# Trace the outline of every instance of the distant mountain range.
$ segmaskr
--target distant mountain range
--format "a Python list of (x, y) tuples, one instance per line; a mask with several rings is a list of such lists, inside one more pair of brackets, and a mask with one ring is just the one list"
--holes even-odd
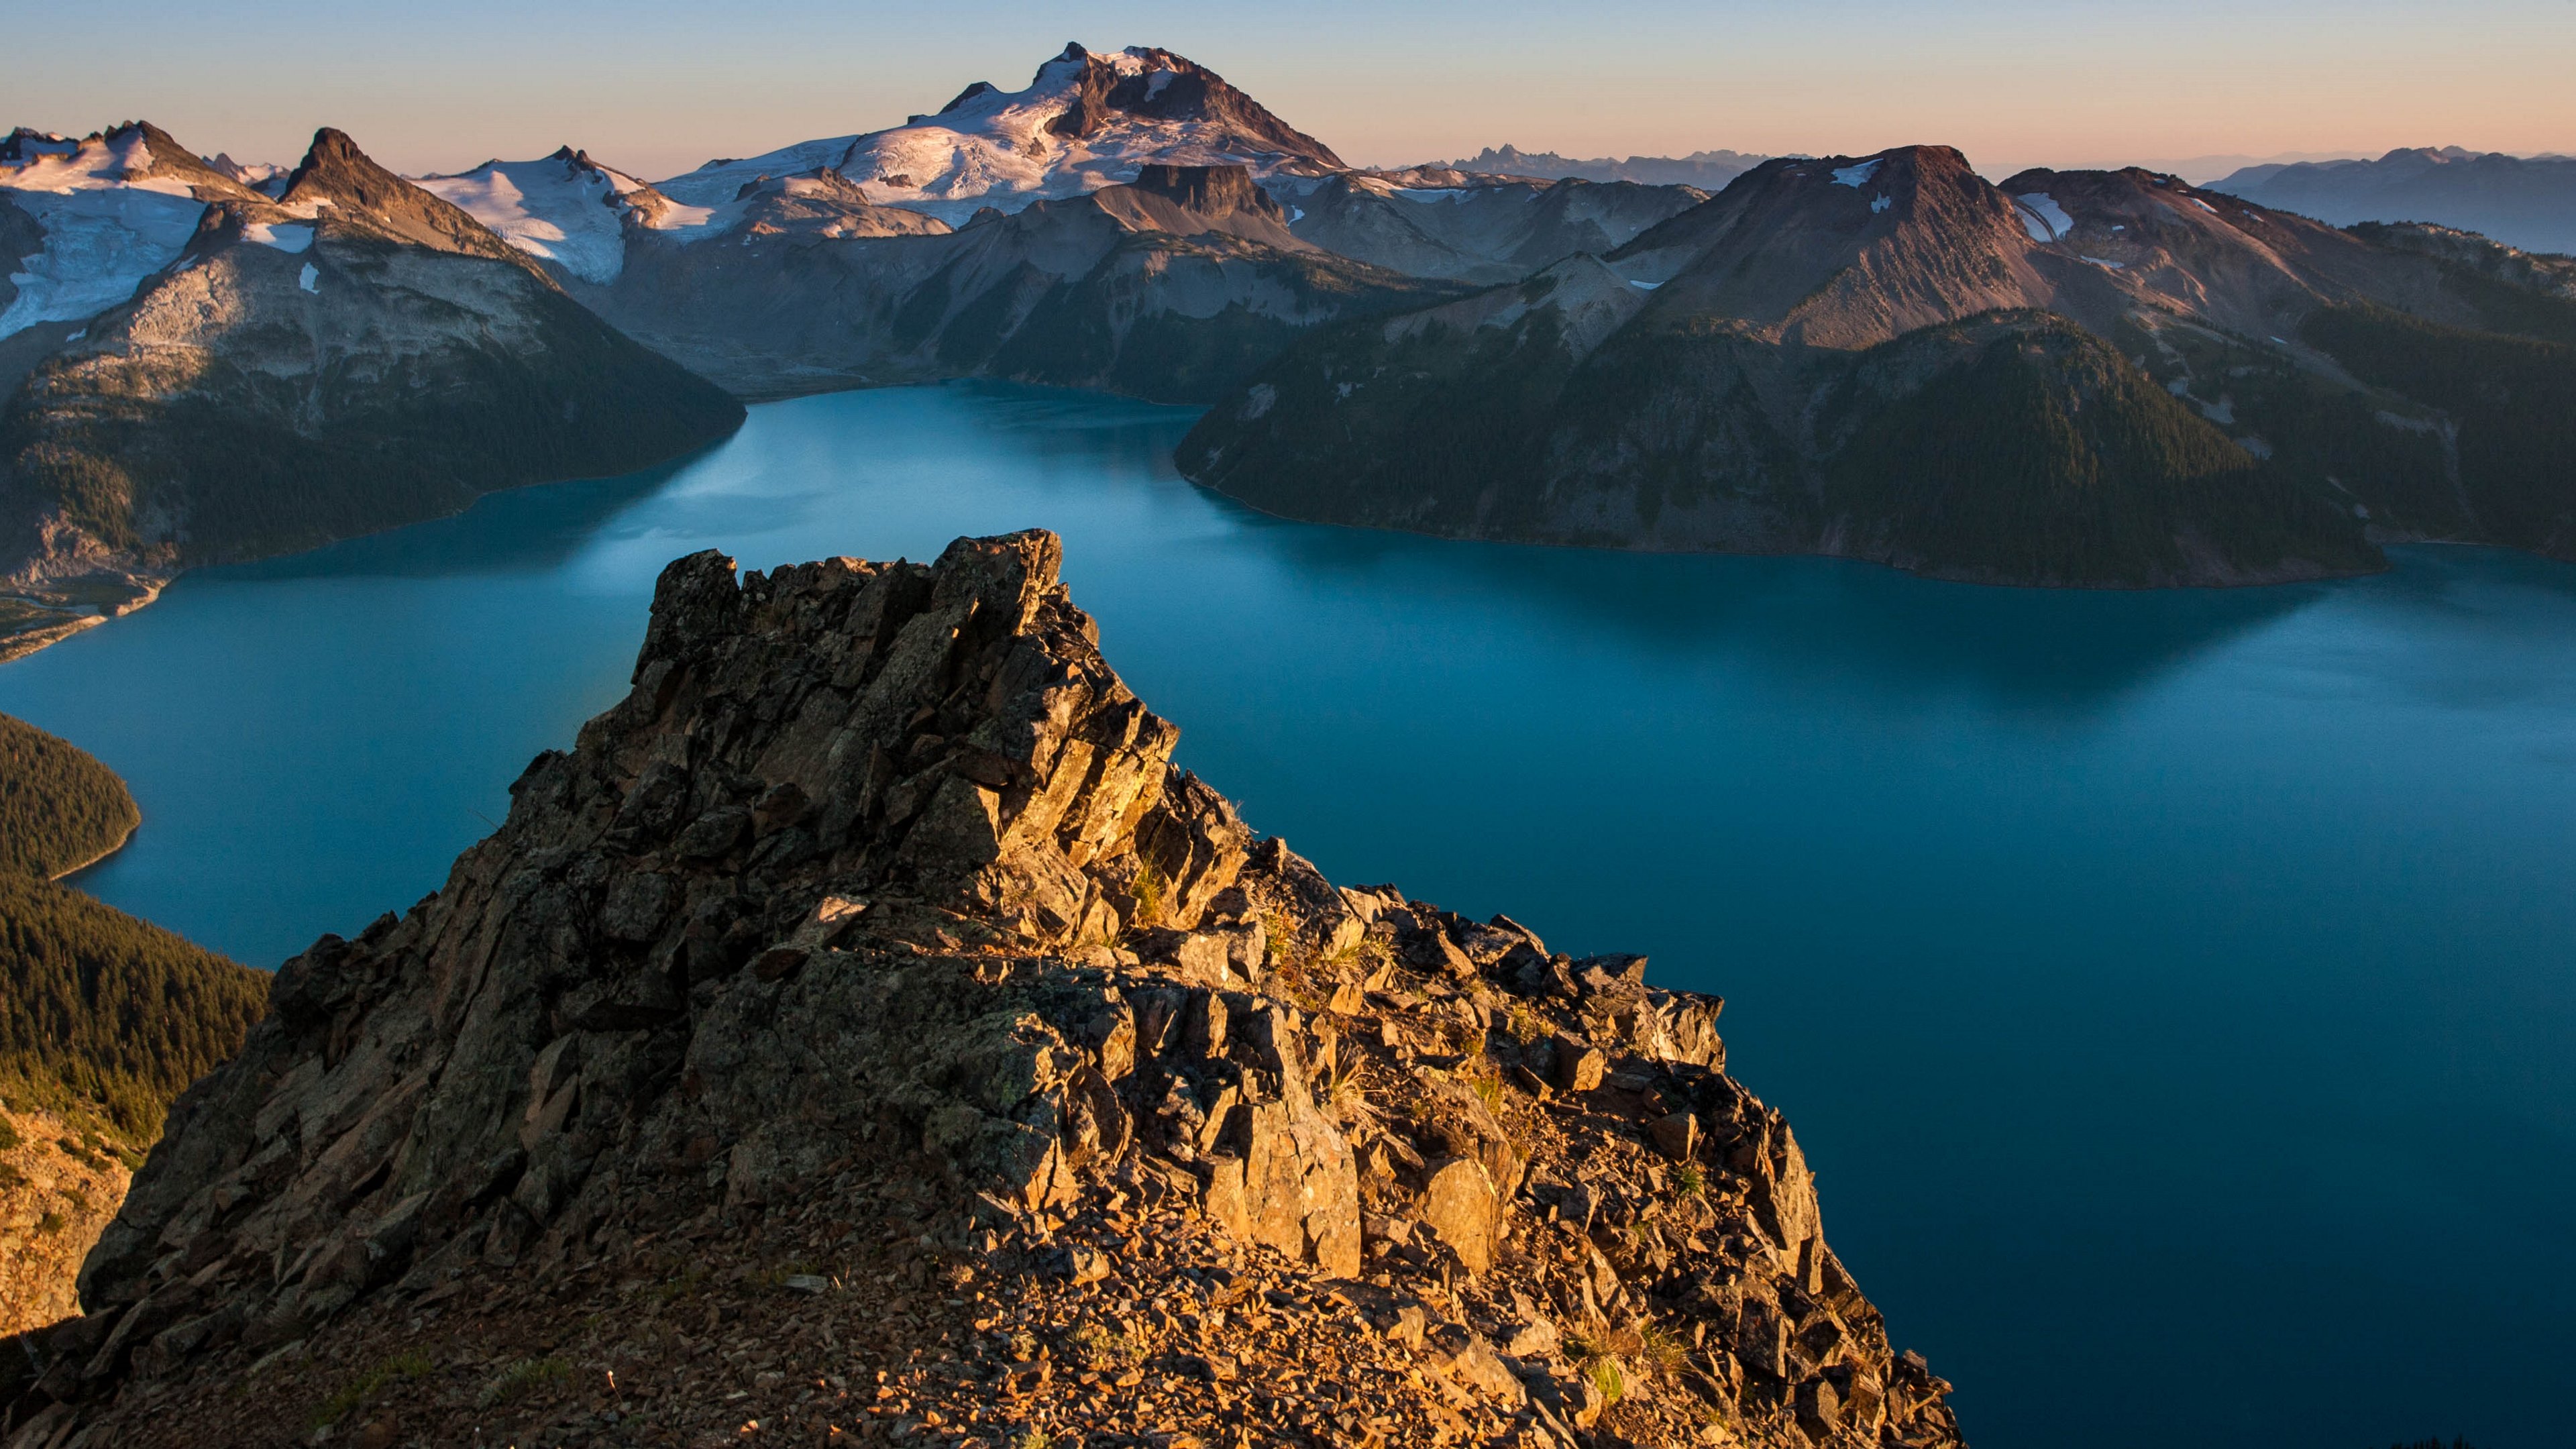
[[(294, 170), (199, 158), (140, 123), (78, 140), (20, 131), (0, 149), (0, 367), (0, 624), (23, 648), (140, 601), (177, 567), (286, 549), (455, 509), (490, 486), (635, 467), (722, 435), (746, 398), (983, 375), (1216, 405), (1183, 455), (1195, 477), (1278, 513), (1468, 535), (1649, 548), (1819, 550), (1997, 583), (2243, 583), (2371, 569), (2392, 538), (2473, 538), (2566, 553), (2565, 490), (2544, 467), (2567, 343), (2552, 263), (2461, 231), (2460, 196), (2541, 195), (2576, 161), (2401, 152), (2376, 162), (2252, 167), (2227, 184), (2264, 198), (2330, 182), (2449, 202), (2255, 204), (2152, 172), (2027, 172), (1995, 187), (1939, 146), (1822, 161), (1734, 154), (1584, 161), (1502, 147), (1444, 165), (1359, 169), (1197, 62), (1154, 48), (1097, 53), (1069, 45), (1015, 92), (978, 82), (937, 113), (646, 181), (579, 148), (404, 182), (328, 130)], [(2449, 223), (2340, 233), (2294, 212)]]
[(2576, 156), (2548, 155), (2525, 157), (2448, 147), (2395, 149), (2376, 160), (2349, 160), (2250, 166), (2211, 183), (2211, 187), (2277, 209), (2292, 211), (2340, 226), (2364, 222), (2422, 222), (2475, 232), (2528, 251), (2576, 253)]
[(2026, 172), (1994, 187), (1949, 148), (1909, 146), (1867, 157), (1765, 163), (1716, 196), (1604, 254), (1570, 257), (1517, 284), (1305, 339), (1200, 421), (1179, 456), (1188, 475), (1274, 514), (1461, 536), (1647, 549), (1825, 553), (1983, 582), (2103, 586), (2253, 583), (2382, 567), (2379, 543), (2420, 537), (2498, 542), (2576, 558), (2576, 488), (2561, 462), (2576, 445), (2576, 293), (2566, 271), (2477, 238), (2419, 228), (2354, 235), (2145, 172)]
[(1704, 150), (1681, 157), (1646, 157), (1575, 159), (1551, 152), (1529, 153), (1507, 145), (1487, 148), (1474, 157), (1434, 164), (1461, 172), (1552, 179), (1581, 179), (1590, 181), (1689, 186), (1714, 193), (1767, 157), (1726, 150)]

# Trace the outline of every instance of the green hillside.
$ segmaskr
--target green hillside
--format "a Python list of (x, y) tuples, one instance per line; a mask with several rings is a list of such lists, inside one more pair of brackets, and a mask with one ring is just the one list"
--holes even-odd
[(139, 822), (139, 814), (122, 781), (102, 763), (64, 740), (10, 717), (0, 715), (0, 872), (52, 877), (114, 849)]
[(45, 878), (117, 844), (140, 817), (122, 781), (86, 752), (19, 721), (0, 715), (0, 1092), (15, 1106), (40, 1106), (88, 1122), (137, 1150), (157, 1139), (169, 1103), (196, 1078), (237, 1050), (246, 1030), (265, 1010), (267, 977)]

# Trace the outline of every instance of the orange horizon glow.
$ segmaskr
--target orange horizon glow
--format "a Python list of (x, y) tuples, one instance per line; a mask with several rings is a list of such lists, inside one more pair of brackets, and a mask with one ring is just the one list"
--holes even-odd
[[(2377, 154), (2401, 145), (2576, 154), (2576, 4), (2513, 0), (2434, 7), (2257, 0), (2138, 9), (2013, 3), (1630, 6), (1608, 17), (1503, 3), (1409, 8), (1128, 5), (1087, 9), (1078, 23), (1085, 45), (1159, 44), (1207, 64), (1356, 165), (1460, 158), (1503, 143), (1578, 157), (1683, 154), (1696, 150), (1857, 155), (1911, 142), (1954, 145), (1991, 176), (2035, 165), (2166, 164), (2212, 155)], [(155, 40), (129, 47), (62, 6), (19, 19), (0, 69), (1, 123), (80, 133), (141, 116), (204, 153), (292, 163), (317, 125), (340, 127), (383, 163), (414, 175), (541, 155), (565, 143), (648, 179), (806, 139), (895, 126), (981, 78), (1014, 90), (1066, 40), (1067, 17), (1035, 6), (1000, 3), (972, 23), (890, 7), (780, 3), (722, 17), (683, 4), (510, 6), (460, 0), (430, 25), (299, 2), (212, 15), (161, 0), (141, 0), (116, 34)]]

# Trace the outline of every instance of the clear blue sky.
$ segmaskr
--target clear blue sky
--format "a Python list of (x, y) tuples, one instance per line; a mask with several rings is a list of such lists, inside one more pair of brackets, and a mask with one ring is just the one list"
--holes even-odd
[(1701, 148), (1838, 153), (1920, 141), (1958, 144), (1984, 169), (2436, 144), (2576, 153), (2576, 4), (2568, 0), (2460, 0), (2450, 3), (2170, 0), (2166, 3), (1673, 3), (1657, 0), (1579, 7), (1524, 3), (1102, 4), (1076, 8), (993, 0), (964, 4), (789, 0), (733, 5), (644, 0), (374, 6), (334, 0), (121, 0), (114, 6), (24, 3), (0, 29), (0, 122), (81, 133), (132, 116), (155, 120), (201, 151), (292, 162), (316, 125), (335, 124), (400, 171), (455, 170), (494, 155), (519, 159), (566, 142), (656, 179), (707, 159), (897, 123), (982, 78), (1014, 89), (1069, 38), (1099, 49), (1157, 43), (1206, 63), (1357, 163), (1394, 163), (1460, 155), (1500, 142), (1580, 154), (1678, 153)]

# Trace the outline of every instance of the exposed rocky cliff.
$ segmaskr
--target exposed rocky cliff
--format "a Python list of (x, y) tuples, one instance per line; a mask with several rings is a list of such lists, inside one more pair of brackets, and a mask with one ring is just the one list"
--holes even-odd
[(2531, 278), (2339, 231), (2144, 172), (2026, 172), (1995, 187), (1946, 147), (1904, 147), (1871, 157), (1770, 162), (1606, 255), (1571, 257), (1520, 282), (1384, 320), (1321, 328), (1208, 413), (1181, 448), (1184, 471), (1223, 492), (1281, 515), (1466, 536), (1651, 549), (1826, 553), (1985, 582), (2105, 586), (2251, 583), (2374, 570), (2382, 542), (2431, 538), (2508, 544), (2564, 556), (2576, 543), (2576, 490), (2537, 462), (2564, 449), (2576, 309)]
[[(133, 126), (79, 143), (18, 138), (21, 164), (0, 173), (31, 204), (45, 198), (47, 300), (17, 339), (39, 343), (0, 413), (0, 580), (66, 610), (128, 602), (180, 567), (274, 553), (455, 511), (494, 487), (637, 469), (724, 436), (743, 415), (717, 388), (620, 335), (567, 297), (534, 262), (459, 209), (373, 165), (345, 135), (325, 129), (277, 199), (221, 175), (151, 127)], [(121, 271), (94, 260), (105, 253), (126, 258)]]
[(745, 577), (710, 552), (664, 572), (629, 696), (520, 778), (509, 817), (428, 900), (290, 961), (242, 1055), (189, 1092), (81, 1277), (86, 1317), (28, 1339), (9, 1421), (22, 1445), (283, 1444), (336, 1425), (366, 1444), (730, 1441), (745, 1434), (1083, 1442), (1955, 1444), (1944, 1384), (1903, 1354), (1822, 1238), (1813, 1183), (1787, 1123), (1724, 1074), (1715, 1000), (1650, 986), (1638, 956), (1565, 957), (1507, 918), (1467, 921), (1387, 887), (1339, 889), (1169, 759), (1177, 733), (1123, 687), (1057, 579), (1058, 540), (1035, 533), (955, 543), (934, 567), (834, 560)]

